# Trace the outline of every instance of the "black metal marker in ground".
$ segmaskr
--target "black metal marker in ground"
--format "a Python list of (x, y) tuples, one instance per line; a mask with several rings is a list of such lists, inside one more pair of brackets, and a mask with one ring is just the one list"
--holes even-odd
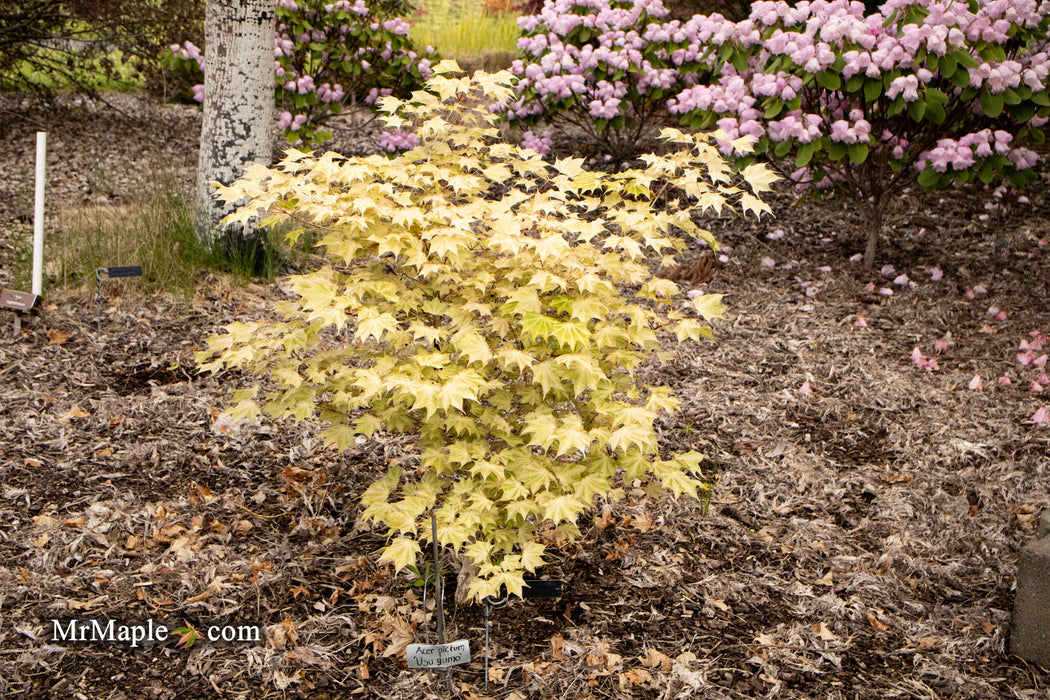
[(143, 271), (141, 266), (118, 266), (114, 267), (97, 268), (96, 273), (96, 300), (97, 322), (97, 333), (96, 340), (100, 338), (101, 332), (101, 282), (108, 279), (142, 277)]
[[(561, 597), (565, 581), (558, 579), (525, 579), (522, 594), (522, 599), (545, 599)], [(485, 656), (484, 663), (485, 685), (487, 691), (489, 683), (490, 629), (490, 610), (505, 607), (509, 602), (510, 598), (504, 586), (502, 598), (496, 599), (487, 596), (482, 600), (485, 605)]]

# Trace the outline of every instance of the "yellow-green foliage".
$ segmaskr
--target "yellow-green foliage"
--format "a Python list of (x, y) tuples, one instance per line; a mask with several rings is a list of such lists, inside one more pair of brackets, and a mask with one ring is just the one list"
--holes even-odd
[[(322, 240), (332, 266), (292, 279), (300, 299), (279, 305), (283, 322), (233, 324), (198, 357), (207, 371), (237, 365), (271, 378), (278, 387), (262, 408), (275, 419), (331, 421), (324, 438), (344, 449), (359, 434), (418, 431), (419, 467), (410, 470), (392, 469), (363, 494), (364, 516), (389, 528), (391, 540), (381, 556), (399, 569), (415, 562), (430, 534), (429, 516), (436, 509), (439, 544), (468, 556), (481, 569), (469, 592), (479, 597), (498, 593), (501, 584), (520, 596), (524, 573), (544, 563), (540, 532), (552, 529), (567, 539), (579, 534), (574, 522), (597, 496), (617, 500), (625, 483), (649, 478), (677, 495), (703, 491), (698, 452), (660, 457), (653, 424), (659, 412), (677, 409), (668, 387), (647, 386), (633, 372), (659, 345), (658, 332), (682, 341), (712, 336), (704, 322), (724, 313), (719, 294), (685, 301), (676, 283), (651, 276), (646, 255), (670, 255), (683, 245), (675, 230), (715, 242), (682, 211), (653, 211), (654, 190), (672, 184), (699, 206), (720, 210), (731, 198), (758, 212), (766, 208), (759, 199), (733, 182), (718, 153), (705, 139), (667, 130), (663, 136), (681, 147), (668, 156), (646, 156), (647, 168), (608, 175), (585, 171), (577, 158), (546, 163), (533, 152), (499, 142), (487, 102), (511, 96), (509, 73), (452, 79), (455, 63), (442, 62), (427, 87), (406, 102), (387, 98), (382, 106), (391, 127), (415, 125), (421, 145), (395, 159), (312, 156), (292, 151), (276, 170), (257, 168), (221, 194), (226, 200), (252, 199), (235, 217), (247, 218), (262, 208), (273, 222), (288, 216), (328, 231)], [(762, 166), (753, 166), (743, 177), (758, 194), (773, 178)], [(231, 411), (251, 419), (260, 413), (251, 391)]]

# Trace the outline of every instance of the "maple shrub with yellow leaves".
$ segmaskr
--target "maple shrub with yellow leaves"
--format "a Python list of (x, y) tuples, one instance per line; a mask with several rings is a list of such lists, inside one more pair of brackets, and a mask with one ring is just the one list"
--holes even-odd
[[(599, 497), (615, 502), (636, 479), (679, 496), (707, 491), (696, 451), (662, 458), (653, 425), (660, 411), (675, 411), (679, 403), (665, 386), (648, 386), (635, 376), (636, 369), (666, 342), (712, 338), (706, 322), (724, 314), (720, 294), (686, 299), (676, 282), (652, 276), (649, 255), (667, 264), (691, 234), (716, 247), (713, 237), (691, 221), (689, 208), (720, 210), (734, 203), (757, 214), (769, 208), (757, 197), (775, 177), (761, 164), (732, 174), (707, 138), (665, 130), (670, 153), (642, 157), (648, 167), (609, 175), (584, 170), (580, 158), (547, 162), (533, 151), (499, 141), (491, 102), (510, 99), (514, 78), (507, 72), (455, 79), (453, 61), (435, 66), (435, 76), (407, 101), (387, 97), (381, 105), (388, 127), (414, 127), (420, 144), (395, 158), (320, 156), (291, 151), (275, 170), (257, 166), (219, 195), (227, 201), (250, 200), (231, 219), (244, 220), (265, 210), (264, 226), (291, 218), (306, 228), (322, 227), (328, 266), (290, 279), (298, 300), (277, 304), (284, 321), (232, 324), (197, 356), (203, 371), (237, 366), (270, 378), (278, 388), (261, 400), (257, 388), (235, 393), (232, 417), (254, 420), (263, 411), (276, 420), (318, 418), (331, 424), (322, 435), (341, 449), (377, 432), (417, 433), (418, 467), (392, 468), (362, 494), (363, 517), (389, 528), (390, 538), (380, 557), (399, 569), (414, 564), (430, 537), (430, 515), (436, 513), (438, 544), (467, 558), (479, 569), (468, 594), (479, 599), (506, 590), (521, 596), (524, 573), (543, 565), (544, 543), (579, 536), (576, 520)], [(672, 187), (681, 206), (655, 209), (652, 200)]]

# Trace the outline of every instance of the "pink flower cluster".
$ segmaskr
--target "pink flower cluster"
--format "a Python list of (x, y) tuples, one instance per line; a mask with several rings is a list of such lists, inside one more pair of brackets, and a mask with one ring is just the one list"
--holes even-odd
[(353, 5), (347, 0), (337, 0), (339, 1), (324, 6), (325, 11), (329, 13), (340, 12), (353, 12), (360, 16), (365, 16), (370, 12), (363, 0), (356, 0)]
[(537, 15), (518, 18), (523, 35), (517, 43), (525, 59), (513, 62), (512, 71), (520, 77), (517, 90), (520, 98), (507, 107), (510, 119), (529, 121), (567, 111), (587, 120), (612, 120), (621, 116), (629, 118), (652, 111), (647, 106), (663, 104), (659, 97), (649, 96), (651, 92), (675, 89), (680, 80), (679, 72), (667, 64), (667, 52), (652, 37), (652, 30), (668, 12), (659, 0), (550, 0)]
[(1037, 154), (1026, 148), (1012, 148), (1010, 145), (1014, 137), (1006, 131), (986, 129), (965, 135), (958, 139), (945, 138), (938, 140), (935, 148), (920, 153), (915, 168), (921, 172), (931, 166), (936, 172), (945, 172), (950, 169), (960, 171), (974, 166), (978, 158), (987, 158), (995, 154), (1004, 155), (1020, 170), (1031, 168), (1036, 164)]
[(830, 136), (831, 140), (847, 144), (864, 143), (868, 142), (871, 128), (871, 124), (866, 120), (861, 117), (860, 110), (855, 110), (853, 118), (857, 120), (852, 122), (842, 119), (836, 121), (831, 124)]
[(380, 147), (389, 152), (407, 151), (415, 148), (418, 144), (418, 137), (412, 132), (400, 130), (384, 130), (379, 137), (379, 143)]
[(345, 96), (345, 92), (342, 86), (338, 83), (333, 86), (326, 82), (316, 88), (318, 98), (322, 103), (327, 104), (333, 102), (341, 102)]
[(189, 41), (185, 41), (183, 45), (173, 44), (170, 47), (171, 52), (183, 59), (194, 60), (197, 64), (200, 70), (203, 71), (205, 66), (205, 59), (199, 48)]
[(393, 94), (393, 88), (374, 88), (373, 86), (364, 99), (365, 103), (372, 105), (377, 104), (380, 98)]
[[(1034, 160), (1031, 152), (1012, 147), (1002, 151), (999, 142), (982, 143), (982, 137), (960, 131), (961, 117), (948, 124), (938, 145), (918, 154), (909, 144), (929, 141), (930, 121), (907, 125), (913, 102), (924, 108), (931, 90), (942, 97), (930, 110), (962, 97), (963, 87), (939, 73), (938, 58), (952, 55), (950, 65), (962, 65), (967, 87), (997, 96), (1011, 89), (1045, 90), (1050, 76), (1045, 30), (1038, 41), (1018, 31), (1038, 35), (1047, 25), (1050, 3), (1039, 0), (981, 0), (975, 5), (947, 0), (890, 0), (868, 17), (861, 3), (848, 0), (802, 0), (793, 7), (782, 1), (754, 1), (749, 19), (735, 23), (719, 15), (697, 15), (686, 21), (662, 21), (667, 12), (659, 0), (549, 0), (538, 15), (520, 18), (522, 59), (511, 68), (520, 77), (517, 100), (507, 107), (508, 118), (531, 124), (557, 121), (560, 115), (586, 127), (588, 120), (615, 121), (624, 130), (662, 104), (688, 124), (708, 116), (729, 138), (719, 144), (728, 155), (729, 141), (747, 135), (757, 141), (760, 153), (768, 143), (817, 144), (818, 150), (833, 144), (869, 147), (901, 165), (929, 166), (938, 172), (979, 167), (988, 152), (1007, 157), (1015, 170), (1027, 169)], [(819, 162), (796, 173), (809, 186), (827, 187), (843, 181), (841, 173), (825, 172)], [(888, 71), (894, 74), (872, 99), (871, 86), (844, 88), (850, 78), (881, 79)], [(988, 42), (1006, 50), (1006, 59), (985, 51)], [(1027, 124), (1038, 129), (1049, 120), (1037, 114)], [(732, 64), (720, 61), (731, 47)], [(713, 81), (704, 76), (717, 68)]]
[[(770, 144), (793, 140), (795, 147), (824, 139), (823, 146), (865, 144), (900, 165), (913, 165), (919, 173), (929, 167), (940, 173), (981, 167), (983, 159), (1004, 156), (1016, 172), (1032, 168), (1037, 158), (1033, 152), (1013, 145), (1007, 131), (967, 130), (967, 113), (946, 122), (920, 118), (923, 113), (950, 115), (955, 100), (971, 100), (970, 114), (985, 115), (976, 97), (983, 93), (995, 96), (1010, 90), (1046, 91), (1050, 65), (1046, 38), (1050, 2), (981, 0), (972, 9), (967, 3), (938, 0), (889, 0), (875, 14), (865, 17), (862, 4), (845, 0), (804, 0), (791, 7), (784, 2), (754, 1), (749, 19), (735, 24), (719, 16), (698, 16), (683, 25), (649, 34), (661, 38), (671, 35), (680, 43), (698, 42), (715, 48), (705, 55), (718, 57), (720, 45), (735, 50), (734, 65), (724, 65), (714, 82), (687, 87), (669, 99), (667, 108), (688, 124), (713, 113), (715, 123), (732, 138), (748, 134), (759, 139), (759, 153)], [(805, 186), (823, 188), (844, 180), (836, 167), (818, 173), (825, 165), (818, 161), (792, 175)], [(874, 96), (865, 82), (845, 86), (855, 76), (879, 79), (888, 71), (896, 74)], [(917, 154), (908, 147), (938, 132), (945, 134), (934, 147)], [(958, 76), (953, 80), (940, 74), (942, 66), (950, 65), (973, 91), (964, 97)], [(1039, 129), (1050, 120), (1037, 114), (1028, 118), (1027, 125)], [(672, 60), (686, 49), (691, 57), (705, 56), (703, 50), (671, 48)], [(948, 65), (920, 57), (921, 52), (936, 57), (954, 54)], [(920, 10), (919, 22), (903, 21), (908, 10)], [(1008, 106), (1028, 97), (1014, 93), (1005, 99)], [(920, 101), (918, 118), (905, 106)], [(741, 70), (740, 53), (746, 57), (747, 69)], [(986, 43), (996, 44), (1000, 61)], [(729, 155), (728, 141), (720, 143), (723, 152)]]
[(305, 114), (292, 115), (290, 112), (284, 111), (279, 116), (277, 127), (281, 130), (289, 129), (292, 131), (298, 131), (306, 122), (308, 118)]
[(772, 121), (767, 124), (767, 133), (772, 141), (779, 142), (794, 138), (800, 143), (808, 143), (821, 137), (821, 117), (813, 114), (804, 114), (799, 110), (794, 110), (786, 115), (783, 119)]
[(394, 18), (383, 23), (383, 28), (399, 36), (408, 36), (411, 26), (412, 25), (401, 18)]
[(545, 156), (550, 152), (552, 145), (551, 137), (552, 133), (550, 130), (546, 130), (539, 137), (532, 131), (526, 131), (523, 135), (521, 145), (525, 148), (533, 150), (541, 155)]

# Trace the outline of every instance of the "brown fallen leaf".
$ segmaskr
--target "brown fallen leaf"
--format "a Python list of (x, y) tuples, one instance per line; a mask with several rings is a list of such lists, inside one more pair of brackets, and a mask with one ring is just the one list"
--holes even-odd
[(879, 632), (881, 632), (889, 630), (889, 626), (880, 620), (874, 612), (868, 612), (867, 618), (872, 627), (873, 627)]
[(981, 624), (982, 630), (987, 634), (991, 634), (998, 627), (994, 623), (987, 621), (982, 621)]
[(934, 637), (921, 637), (918, 641), (918, 648), (921, 650), (927, 650), (932, 649), (936, 647), (940, 644), (940, 640)]
[(291, 588), (290, 591), (293, 595), (293, 599), (297, 599), (301, 596), (309, 596), (309, 590), (305, 586), (300, 584), (300, 585)]
[(755, 539), (763, 543), (767, 543), (772, 542), (777, 531), (775, 528), (767, 526), (760, 529), (755, 535)]
[(731, 607), (722, 599), (706, 598), (705, 596), (704, 604), (713, 607), (723, 612), (732, 612)]
[(251, 574), (253, 583), (257, 581), (262, 572), (272, 570), (273, 562), (263, 562), (253, 558), (251, 566)]
[(529, 673), (538, 677), (543, 675), (549, 663), (537, 660), (524, 664), (520, 667), (523, 674)]
[(153, 540), (158, 543), (169, 544), (174, 540), (182, 533), (186, 531), (186, 528), (180, 524), (174, 524), (163, 528), (153, 536)]
[(552, 658), (557, 661), (563, 660), (568, 658), (568, 655), (564, 653), (563, 649), (564, 647), (564, 638), (562, 634), (556, 633), (550, 640), (552, 651)]
[(71, 338), (70, 334), (60, 329), (47, 329), (46, 334), (48, 338), (48, 342), (51, 344), (64, 344)]
[(305, 469), (293, 466), (288, 466), (283, 469), (282, 474), (288, 482), (303, 482), (312, 477), (315, 473), (311, 470)]
[(383, 657), (390, 657), (404, 652), (416, 637), (416, 629), (414, 624), (405, 619), (391, 615), (386, 615), (379, 621), (390, 644), (383, 652)]
[(649, 668), (654, 668), (658, 667), (662, 672), (669, 672), (673, 665), (673, 660), (665, 654), (653, 648), (648, 648), (646, 657), (642, 661), (643, 665)]
[(287, 643), (287, 635), (284, 629), (280, 626), (274, 626), (270, 631), (269, 635), (272, 646), (277, 650), (283, 650)]
[(812, 624), (811, 628), (823, 641), (833, 641), (839, 638), (827, 627), (827, 624), (823, 622)]
[(647, 532), (652, 528), (653, 522), (653, 517), (648, 513), (644, 512), (635, 516), (632, 521), (631, 526), (643, 533)]
[(639, 668), (626, 671), (620, 675), (621, 687), (638, 685), (652, 680), (651, 674), (645, 668)]
[(59, 420), (69, 420), (81, 418), (86, 418), (90, 416), (90, 414), (79, 406), (75, 406), (70, 410), (60, 416), (59, 415)]
[(90, 610), (99, 606), (108, 599), (108, 596), (103, 595), (88, 601), (78, 601), (70, 599), (66, 599), (63, 601), (66, 605), (67, 609), (72, 611), (83, 610)]
[(174, 553), (177, 557), (184, 558), (189, 557), (192, 551), (191, 546), (195, 538), (183, 535), (172, 541), (169, 547), (169, 553)]
[(716, 267), (721, 267), (721, 263), (717, 262), (713, 253), (709, 252), (694, 259), (675, 266), (662, 267), (657, 271), (657, 276), (674, 281), (683, 281), (694, 285), (705, 284), (711, 281)]
[(75, 518), (70, 518), (63, 520), (63, 526), (70, 528), (80, 528), (84, 526), (86, 522), (85, 518), (82, 516)]

